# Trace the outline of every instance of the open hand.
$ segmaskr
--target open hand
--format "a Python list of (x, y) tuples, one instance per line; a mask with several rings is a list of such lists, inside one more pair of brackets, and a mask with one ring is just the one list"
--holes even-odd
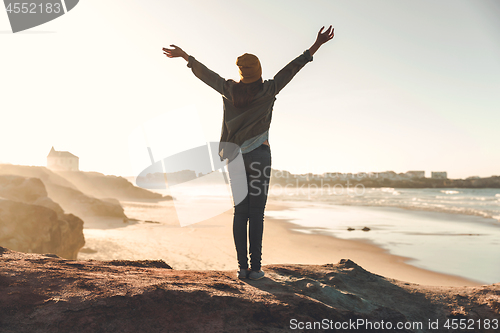
[(331, 24), (330, 27), (324, 32), (323, 33), (324, 26), (322, 27), (318, 33), (316, 41), (319, 45), (323, 44), (330, 40), (334, 37), (334, 29)]
[(311, 55), (315, 54), (322, 44), (326, 43), (334, 37), (334, 29), (331, 24), (330, 26), (324, 33), (323, 31), (325, 27), (323, 26), (318, 33), (317, 36), (315, 43), (309, 48), (310, 55)]
[(172, 45), (169, 46), (174, 48), (173, 49), (163, 48), (162, 49), (165, 55), (170, 58), (181, 57), (188, 61), (188, 54), (180, 48), (177, 46), (172, 44)]

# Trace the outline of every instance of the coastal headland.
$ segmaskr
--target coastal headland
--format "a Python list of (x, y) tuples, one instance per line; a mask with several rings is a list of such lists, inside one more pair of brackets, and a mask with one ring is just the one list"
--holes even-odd
[(0, 248), (0, 326), (3, 332), (97, 332), (287, 332), (293, 329), (301, 331), (311, 328), (334, 331), (347, 331), (354, 327), (358, 332), (385, 331), (390, 327), (393, 332), (458, 332), (447, 327), (460, 323), (470, 326), (472, 332), (490, 332), (500, 317), (500, 284), (471, 287), (432, 287), (403, 282), (373, 274), (347, 259), (322, 265), (267, 265), (262, 268), (268, 273), (265, 278), (259, 281), (237, 280), (234, 271), (204, 270), (200, 271), (171, 269), (164, 261), (88, 261), (66, 260), (53, 255), (25, 254)]

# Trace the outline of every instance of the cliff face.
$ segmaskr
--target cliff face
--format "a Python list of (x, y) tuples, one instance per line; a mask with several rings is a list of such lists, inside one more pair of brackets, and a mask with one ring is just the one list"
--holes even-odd
[(76, 259), (79, 250), (84, 246), (85, 242), (83, 232), (83, 221), (79, 218), (70, 214), (64, 214), (59, 217), (55, 211), (46, 207), (7, 200), (0, 200), (0, 245), (19, 251), (25, 252), (46, 253), (54, 253), (64, 258), (72, 259)]
[(156, 193), (135, 186), (126, 179), (122, 177), (112, 176), (94, 172), (68, 171), (59, 171), (58, 174), (68, 180), (75, 185), (85, 194), (99, 198), (114, 198), (120, 200), (168, 200), (173, 199), (169, 196), (164, 197), (160, 194)]
[(83, 232), (83, 220), (71, 214), (65, 214), (62, 208), (48, 197), (45, 187), (40, 179), (8, 175), (0, 175), (0, 200), (0, 245), (22, 252), (53, 253), (68, 259), (76, 259), (78, 252), (85, 244)]
[(48, 195), (61, 205), (64, 210), (76, 215), (84, 218), (88, 216), (96, 216), (117, 217), (125, 219), (127, 218), (121, 205), (118, 201), (113, 202), (88, 196), (78, 190), (67, 187), (55, 185), (50, 185), (48, 188)]
[(37, 178), (28, 178), (12, 175), (0, 175), (0, 197), (20, 202), (42, 206), (49, 208), (55, 211), (59, 217), (63, 216), (64, 212), (60, 205), (56, 203), (51, 199), (49, 198), (45, 187), (42, 181)]
[[(44, 186), (45, 194), (45, 198), (49, 198), (57, 202), (64, 211), (79, 216), (83, 218), (89, 216), (101, 216), (127, 218), (121, 205), (118, 201), (113, 202), (109, 200), (104, 200), (82, 193), (73, 183), (61, 176), (43, 167), (11, 165), (0, 165), (0, 175), (6, 177), (11, 176), (31, 177), (40, 181)], [(10, 191), (14, 190), (10, 187)]]
[(49, 184), (53, 184), (61, 186), (69, 187), (75, 189), (77, 188), (71, 183), (67, 180), (44, 167), (34, 166), (13, 165), (9, 164), (0, 164), (0, 175), (14, 175), (21, 176), (27, 178), (37, 178), (41, 180), (45, 185)]
[[(477, 287), (426, 287), (385, 278), (368, 272), (351, 261), (343, 259), (339, 264), (315, 265), (265, 265), (266, 277), (259, 281), (237, 280), (233, 271), (177, 271), (160, 261), (141, 262), (125, 261), (70, 261), (50, 256), (19, 253), (0, 248), (0, 326), (3, 332), (219, 332), (275, 332), (304, 331), (308, 324), (320, 323), (327, 324), (330, 331), (385, 332), (458, 332), (444, 327), (452, 319), (463, 319), (474, 326), (473, 332), (489, 332), (476, 323), (500, 318), (500, 284)], [(394, 325), (392, 330), (369, 330), (367, 322), (382, 323)], [(358, 326), (354, 329), (335, 329), (336, 325), (354, 322)], [(394, 329), (397, 323), (409, 323), (413, 328)], [(429, 320), (438, 323), (437, 329), (429, 329)]]

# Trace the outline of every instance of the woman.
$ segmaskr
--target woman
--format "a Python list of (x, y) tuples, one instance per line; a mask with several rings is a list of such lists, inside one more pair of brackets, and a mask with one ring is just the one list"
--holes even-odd
[[(228, 163), (229, 172), (233, 194), (234, 205), (233, 233), (239, 267), (238, 278), (263, 279), (264, 273), (261, 269), (262, 242), (264, 213), (267, 197), (271, 168), (271, 153), (268, 138), (268, 134), (275, 97), (304, 65), (313, 60), (313, 56), (321, 45), (332, 39), (334, 35), (334, 30), (331, 25), (324, 33), (324, 26), (319, 30), (315, 43), (307, 50), (288, 64), (270, 80), (263, 81), (261, 76), (262, 72), (260, 61), (255, 55), (246, 53), (238, 58), (236, 64), (239, 68), (240, 81), (226, 80), (206, 67), (177, 46), (171, 45), (172, 49), (163, 48), (164, 54), (170, 58), (181, 57), (185, 59), (195, 75), (222, 95), (224, 112), (219, 152), (221, 160), (227, 159), (231, 161), (241, 152), (243, 158), (245, 170), (238, 170), (238, 163)], [(249, 193), (239, 203), (235, 198), (235, 190), (236, 178), (240, 175), (247, 179), (245, 193)], [(250, 258), (251, 269), (249, 271), (247, 252), (247, 223), (249, 224)]]

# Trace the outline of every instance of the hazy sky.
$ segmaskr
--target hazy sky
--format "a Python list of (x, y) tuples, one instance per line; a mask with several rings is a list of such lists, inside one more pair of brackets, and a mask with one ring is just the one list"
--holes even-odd
[[(430, 177), (430, 171), (447, 171), (450, 178), (500, 175), (500, 3), (494, 0), (446, 1), (332, 1), (250, 1), (82, 0), (71, 12), (53, 21), (24, 32), (12, 34), (6, 12), (0, 10), (0, 108), (1, 112), (0, 163), (44, 165), (51, 147), (69, 151), (80, 157), (80, 168), (109, 174), (133, 175), (130, 154), (130, 136), (142, 124), (155, 118), (166, 122), (152, 121), (165, 132), (153, 136), (174, 151), (181, 149), (190, 137), (201, 137), (202, 141), (219, 141), (222, 120), (222, 102), (219, 94), (194, 77), (183, 59), (168, 59), (161, 52), (162, 47), (174, 43), (225, 78), (238, 79), (236, 57), (246, 52), (257, 54), (261, 60), (264, 78), (270, 78), (290, 61), (311, 46), (321, 25), (334, 24), (335, 38), (325, 45), (277, 97), (270, 132), (273, 167), (299, 173), (425, 170)], [(200, 127), (170, 121), (161, 115), (195, 109)]]

